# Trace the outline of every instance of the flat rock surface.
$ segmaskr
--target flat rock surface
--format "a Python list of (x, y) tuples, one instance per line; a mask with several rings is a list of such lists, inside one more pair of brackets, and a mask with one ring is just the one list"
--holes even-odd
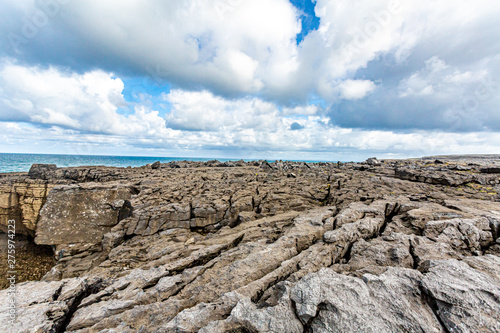
[[(18, 232), (34, 248), (53, 250), (54, 262), (39, 275), (41, 281), (17, 282), (16, 319), (11, 323), (9, 315), (9, 290), (0, 290), (0, 327), (7, 332), (474, 332), (500, 332), (500, 177), (498, 156), (435, 157), (411, 160), (379, 160), (373, 157), (364, 163), (242, 162), (179, 162), (132, 168), (82, 167), (74, 168), (34, 165), (30, 172), (0, 175), (0, 223), (6, 232), (8, 220), (15, 219)], [(2, 249), (7, 250), (7, 242), (1, 241)], [(30, 258), (36, 267), (37, 257)]]

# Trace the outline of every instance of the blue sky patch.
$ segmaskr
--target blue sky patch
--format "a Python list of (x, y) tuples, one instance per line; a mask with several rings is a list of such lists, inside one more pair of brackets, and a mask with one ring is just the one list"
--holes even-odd
[(133, 106), (137, 104), (151, 103), (148, 106), (160, 112), (160, 115), (164, 115), (166, 101), (163, 100), (162, 93), (169, 94), (171, 87), (166, 81), (158, 81), (151, 77), (140, 78), (135, 78), (121, 79), (124, 83), (123, 95), (126, 101), (132, 107), (126, 108), (122, 108), (118, 111), (123, 114), (131, 114), (134, 113)]
[(298, 45), (307, 35), (310, 32), (318, 29), (320, 20), (315, 14), (314, 8), (315, 8), (315, 0), (289, 0), (293, 5), (301, 11), (302, 31), (295, 37)]

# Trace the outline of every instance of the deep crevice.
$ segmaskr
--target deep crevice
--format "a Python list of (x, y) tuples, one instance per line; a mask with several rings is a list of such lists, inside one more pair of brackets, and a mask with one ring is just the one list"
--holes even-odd
[(345, 264), (346, 264), (350, 261), (351, 257), (352, 248), (355, 242), (353, 242), (348, 245), (348, 248), (346, 252), (342, 258), (339, 262), (341, 261)]
[[(103, 285), (102, 280), (100, 280), (93, 284), (88, 286), (81, 294), (76, 297), (68, 308), (68, 312), (64, 315), (64, 319), (56, 325), (55, 330), (56, 333), (61, 333), (66, 332), (66, 329), (82, 301), (87, 297), (93, 294), (95, 294), (101, 291)], [(49, 316), (51, 314), (46, 314)]]
[(125, 234), (123, 238), (123, 242), (125, 242), (135, 237), (137, 235), (133, 234), (129, 235)]
[(426, 293), (424, 288), (420, 285), (419, 287), (421, 294), (422, 299), (425, 305), (426, 304), (427, 304), (435, 316), (438, 322), (442, 328), (445, 333), (451, 333), (448, 329), (439, 314), (439, 310), (436, 299)]
[(117, 224), (123, 220), (125, 219), (133, 216), (133, 206), (132, 206), (130, 201), (125, 199), (123, 205), (119, 209), (117, 220)]
[(285, 281), (296, 271), (293, 271), (288, 274), (281, 276), (278, 277), (264, 288), (251, 298), (252, 302), (257, 304), (261, 303), (261, 299), (265, 292), (279, 283)]
[(65, 284), (64, 283), (59, 286), (59, 287), (54, 293), (52, 297), (53, 302), (54, 301), (57, 301)]
[(420, 263), (418, 258), (416, 254), (415, 255), (415, 250), (412, 239), (409, 240), (410, 245), (409, 248), (409, 252), (413, 260), (413, 269), (418, 269)]
[(133, 194), (131, 195), (136, 195), (140, 193), (141, 191), (138, 187), (134, 186), (130, 186), (129, 188), (131, 193)]
[(327, 206), (328, 204), (328, 200), (330, 197), (331, 193), (331, 189), (332, 187), (330, 183), (328, 186), (328, 189), (327, 193), (323, 199), (321, 200), (322, 206)]
[(301, 324), (303, 328), (303, 332), (313, 332), (311, 331), (306, 331), (306, 327), (304, 323), (301, 321), (297, 312), (297, 307), (296, 302), (292, 299), (290, 299), (292, 305), (292, 309), (294, 314), (297, 319)]
[(244, 234), (234, 240), (226, 246), (225, 246), (218, 251), (208, 254), (199, 258), (184, 266), (182, 266), (170, 271), (175, 275), (180, 273), (187, 269), (199, 266), (202, 266), (206, 264), (217, 257), (222, 253), (231, 249), (238, 246), (242, 241), (245, 235)]
[(325, 303), (321, 303), (317, 305), (317, 310), (314, 316), (310, 318), (307, 322), (308, 323), (303, 323), (304, 331), (302, 332), (307, 333), (312, 333), (314, 332), (312, 326), (313, 321), (317, 318), (321, 310), (323, 310), (326, 308), (326, 304)]
[(258, 333), (257, 331), (249, 329), (249, 328), (242, 326), (240, 326), (240, 327), (227, 330), (223, 333)]
[(388, 224), (392, 221), (395, 216), (397, 216), (400, 209), (400, 205), (399, 203), (395, 203), (394, 205), (387, 203), (385, 209), (385, 215), (384, 222), (379, 231), (379, 235), (383, 234)]
[(490, 226), (493, 238), (495, 241), (500, 237), (500, 223), (496, 224), (495, 222), (497, 222), (495, 219), (487, 217), (490, 223)]
[(194, 219), (192, 218), (196, 218), (195, 217), (194, 211), (193, 204), (191, 201), (189, 204), (190, 209), (190, 213), (189, 220)]

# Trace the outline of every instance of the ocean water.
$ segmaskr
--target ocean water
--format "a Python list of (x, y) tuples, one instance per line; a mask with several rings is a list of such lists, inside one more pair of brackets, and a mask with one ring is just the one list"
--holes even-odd
[[(184, 160), (193, 161), (206, 161), (215, 159), (197, 158), (180, 158), (158, 157), (117, 156), (101, 156), (79, 155), (60, 155), (38, 154), (14, 154), (0, 153), (0, 173), (13, 172), (26, 172), (30, 170), (31, 165), (36, 163), (49, 164), (55, 164), (59, 167), (88, 166), (93, 166), (97, 165), (123, 167), (131, 166), (132, 167), (138, 167), (158, 161), (165, 163)], [(222, 162), (229, 161), (229, 159), (217, 159)]]

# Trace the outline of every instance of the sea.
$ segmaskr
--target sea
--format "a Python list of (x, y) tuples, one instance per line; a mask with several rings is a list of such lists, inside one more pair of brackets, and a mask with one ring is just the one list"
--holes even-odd
[[(164, 163), (175, 161), (207, 161), (217, 159), (215, 158), (185, 158), (181, 157), (177, 158), (167, 157), (150, 157), (128, 156), (113, 156), (91, 155), (69, 155), (47, 154), (22, 154), (0, 153), (0, 173), (17, 172), (26, 172), (30, 170), (31, 165), (36, 163), (47, 164), (55, 164), (59, 167), (90, 166), (102, 165), (103, 166), (128, 167), (137, 167), (153, 163), (157, 161)], [(229, 161), (234, 161), (234, 159), (222, 159), (218, 158), (217, 160), (222, 162)]]
[[(237, 161), (241, 159), (213, 158), (172, 157), (157, 157), (125, 156), (86, 155), (41, 154), (28, 154), (6, 153), (0, 153), (0, 173), (19, 172), (28, 172), (32, 164), (55, 164), (59, 167), (94, 166), (131, 167), (139, 167), (159, 161), (162, 163), (166, 163), (174, 161), (196, 161), (203, 162), (213, 160), (217, 160), (221, 162), (232, 161)], [(338, 161), (330, 161), (291, 159), (289, 161), (312, 163), (325, 162), (332, 162), (336, 163)], [(243, 159), (245, 162), (254, 161), (257, 159)], [(268, 158), (267, 162), (275, 162), (276, 160)]]

